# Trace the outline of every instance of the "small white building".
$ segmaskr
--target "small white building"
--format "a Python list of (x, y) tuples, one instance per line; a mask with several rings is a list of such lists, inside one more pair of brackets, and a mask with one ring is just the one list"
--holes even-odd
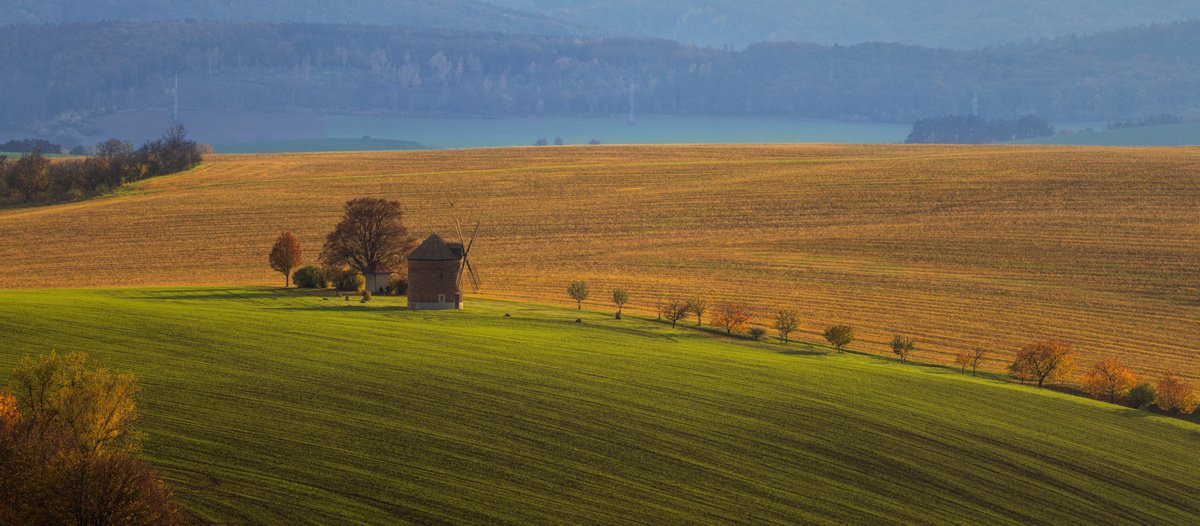
[(392, 282), (392, 273), (390, 269), (380, 261), (374, 265), (369, 272), (364, 275), (365, 283), (365, 290), (369, 291), (374, 295), (387, 294)]

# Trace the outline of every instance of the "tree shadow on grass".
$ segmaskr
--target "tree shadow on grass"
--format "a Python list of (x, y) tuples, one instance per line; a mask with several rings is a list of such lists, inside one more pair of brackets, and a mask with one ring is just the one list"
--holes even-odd
[(817, 350), (786, 349), (778, 351), (778, 354), (792, 356), (832, 356), (828, 353), (823, 351)]
[[(373, 306), (363, 304), (357, 301), (352, 302), (336, 302), (314, 306), (295, 306), (279, 307), (271, 310), (288, 311), (319, 311), (323, 312), (328, 311), (341, 311), (377, 313), (381, 314), (411, 311), (407, 306)], [(436, 311), (421, 311), (424, 312), (438, 312)]]

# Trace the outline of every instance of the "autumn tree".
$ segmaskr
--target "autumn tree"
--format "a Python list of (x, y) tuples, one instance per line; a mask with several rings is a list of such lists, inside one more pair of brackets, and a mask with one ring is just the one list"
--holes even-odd
[(893, 353), (900, 357), (901, 363), (905, 363), (908, 357), (913, 351), (915, 348), (915, 341), (911, 338), (895, 335), (890, 345)]
[(588, 298), (590, 292), (587, 283), (582, 281), (576, 281), (569, 284), (567, 288), (567, 292), (570, 297), (577, 302), (577, 309), (581, 310), (582, 306), (582, 302)]
[(629, 298), (628, 292), (624, 289), (618, 288), (612, 291), (612, 300), (618, 309), (616, 313), (615, 318), (619, 320), (622, 319), (622, 310), (624, 305), (628, 302)]
[(1173, 371), (1164, 374), (1155, 382), (1155, 404), (1164, 411), (1189, 414), (1195, 411), (1200, 404), (1200, 400), (1195, 387), (1177, 372)]
[(965, 368), (971, 364), (972, 358), (972, 352), (967, 350), (962, 350), (955, 356), (954, 363), (960, 367), (960, 374), (965, 374)]
[(796, 331), (799, 325), (799, 315), (795, 310), (783, 309), (778, 312), (775, 319), (774, 326), (779, 335), (780, 340), (784, 343), (788, 343), (790, 334)]
[(846, 346), (853, 342), (854, 338), (854, 332), (853, 328), (847, 325), (835, 325), (827, 328), (823, 333), (824, 338), (833, 346), (837, 349), (838, 353), (841, 354)]
[(277, 239), (271, 250), (269, 257), (269, 262), (272, 269), (285, 275), (285, 288), (290, 287), (290, 277), (292, 269), (297, 268), (302, 260), (302, 252), (298, 239), (290, 232), (283, 232)]
[(0, 476), (0, 523), (30, 524), (174, 525), (185, 522), (171, 491), (154, 470), (133, 455), (140, 447), (141, 437), (134, 426), (140, 417), (133, 397), (139, 388), (133, 375), (88, 366), (86, 354), (60, 355), (52, 353), (35, 358), (26, 358), (11, 372), (9, 385), (15, 396), (0, 394)]
[(701, 297), (694, 297), (687, 302), (687, 308), (697, 316), (697, 326), (702, 326), (702, 317), (708, 309), (710, 305), (708, 299)]
[(399, 202), (382, 199), (363, 197), (345, 202), (343, 218), (327, 237), (319, 260), (328, 268), (348, 267), (364, 275), (368, 273), (376, 264), (381, 264), (396, 271), (405, 264), (405, 256), (414, 248), (416, 239), (411, 236), (403, 223), (403, 212)]
[(663, 307), (662, 313), (663, 317), (670, 321), (672, 328), (676, 327), (678, 321), (684, 318), (691, 312), (689, 302), (673, 299), (666, 302)]
[(1104, 359), (1097, 362), (1080, 376), (1080, 381), (1084, 391), (1096, 398), (1106, 397), (1110, 403), (1116, 403), (1119, 399), (1123, 399), (1137, 383), (1138, 379), (1134, 372), (1119, 361), (1112, 359)]
[(972, 369), (972, 375), (976, 376), (978, 366), (981, 364), (986, 355), (986, 351), (976, 348), (971, 354), (970, 360), (969, 364)]
[(727, 335), (732, 334), (735, 330), (739, 332), (745, 330), (748, 326), (751, 319), (751, 311), (749, 307), (743, 304), (737, 303), (723, 303), (717, 305), (714, 309), (713, 324), (726, 330)]
[(1075, 352), (1071, 345), (1059, 340), (1048, 340), (1028, 344), (1018, 351), (1013, 361), (1009, 366), (1010, 373), (1016, 378), (1022, 381), (1036, 381), (1038, 387), (1042, 387), (1047, 380), (1052, 382), (1069, 378), (1074, 366)]

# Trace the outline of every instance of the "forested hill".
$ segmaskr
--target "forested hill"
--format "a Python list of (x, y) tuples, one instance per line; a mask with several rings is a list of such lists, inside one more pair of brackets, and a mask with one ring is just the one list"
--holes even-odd
[(886, 0), (654, 0), (489, 0), (495, 4), (531, 11), (566, 21), (600, 27), (614, 33), (671, 39), (687, 43), (720, 47), (727, 44), (743, 46), (765, 40), (849, 44), (878, 41), (960, 49), (978, 48), (1036, 39), (1120, 29), (1143, 24), (1179, 21), (1200, 16), (1196, 0), (1155, 0), (1151, 3), (1122, 0), (921, 0), (908, 1)]
[(1179, 23), (981, 51), (963, 52), (888, 44), (825, 47), (801, 44), (759, 44), (740, 51), (695, 48), (660, 40), (559, 38), (345, 25), (192, 22), (103, 23), (0, 27), (0, 117), (10, 125), (54, 118), (69, 123), (89, 113), (171, 106), (174, 77), (179, 75), (179, 101), (184, 110), (235, 109), (417, 115), (605, 115), (626, 112), (633, 84), (638, 112), (666, 114), (762, 115), (904, 122), (950, 114), (978, 113), (989, 118), (1011, 118), (1033, 113), (1052, 121), (1104, 121), (1186, 111), (1200, 107), (1200, 22)]
[(0, 25), (112, 21), (217, 20), (264, 22), (340, 23), (381, 25), (416, 28), (434, 28), (550, 35), (597, 35), (598, 31), (477, 0), (339, 0), (335, 2), (324, 0), (10, 0), (5, 3), (0, 19)]

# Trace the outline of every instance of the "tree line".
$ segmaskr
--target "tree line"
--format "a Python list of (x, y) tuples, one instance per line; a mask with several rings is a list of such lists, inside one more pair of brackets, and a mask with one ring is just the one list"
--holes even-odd
[(109, 192), (124, 184), (152, 177), (185, 171), (199, 164), (207, 147), (187, 139), (183, 125), (175, 125), (160, 138), (149, 141), (136, 149), (128, 142), (111, 139), (97, 146), (93, 155), (83, 160), (66, 160), (50, 161), (36, 146), (31, 152), (11, 161), (5, 156), (0, 156), (0, 204), (25, 204), (50, 203), (77, 200)]
[[(1102, 358), (1076, 376), (1077, 355), (1073, 346), (1063, 341), (1053, 339), (1030, 343), (1019, 349), (1006, 370), (1011, 377), (1023, 383), (1034, 383), (1039, 387), (1075, 381), (1081, 390), (1094, 398), (1141, 409), (1155, 406), (1165, 413), (1190, 414), (1200, 408), (1200, 390), (1177, 371), (1169, 371), (1153, 379), (1142, 378), (1122, 362), (1112, 358)], [(755, 314), (747, 304), (736, 302), (710, 303), (704, 296), (695, 296), (686, 299), (658, 297), (655, 306), (657, 319), (671, 324), (675, 329), (679, 322), (694, 314), (697, 327), (703, 326), (704, 314), (711, 312), (710, 324), (724, 331), (727, 336), (744, 331), (753, 340), (760, 340), (767, 334), (763, 328), (751, 326)], [(800, 315), (795, 309), (780, 309), (767, 321), (776, 332), (779, 343), (787, 344), (800, 326)], [(824, 340), (840, 354), (855, 340), (855, 328), (844, 324), (827, 326), (821, 333)], [(975, 376), (989, 353), (982, 349), (960, 351), (952, 361), (963, 375), (969, 367)], [(917, 347), (917, 341), (912, 337), (896, 334), (890, 342), (890, 350), (902, 364), (908, 362)], [(580, 311), (591, 291), (585, 281), (573, 281), (565, 289)], [(616, 318), (621, 320), (623, 309), (631, 298), (627, 289), (617, 288), (612, 290), (612, 302), (616, 307)]]
[(117, 111), (170, 107), (175, 75), (179, 75), (179, 102), (187, 110), (249, 110), (410, 115), (506, 116), (621, 114), (628, 111), (631, 85), (638, 111), (651, 114), (765, 116), (906, 122), (935, 116), (977, 113), (1009, 120), (1030, 113), (1058, 121), (1112, 121), (1139, 115), (1182, 112), (1200, 105), (1193, 81), (1200, 73), (1200, 61), (1177, 50), (1200, 45), (1200, 21), (977, 51), (952, 51), (882, 43), (836, 46), (762, 42), (742, 50), (700, 48), (654, 39), (588, 39), (369, 26), (192, 21), (129, 23), (114, 22), (0, 27), (0, 124), (29, 127), (68, 147), (78, 140), (88, 115)]
[(1015, 119), (985, 119), (976, 115), (953, 115), (915, 121), (905, 142), (909, 144), (984, 144), (1042, 137), (1049, 137), (1055, 135), (1055, 128), (1051, 123), (1034, 115), (1028, 115)]

